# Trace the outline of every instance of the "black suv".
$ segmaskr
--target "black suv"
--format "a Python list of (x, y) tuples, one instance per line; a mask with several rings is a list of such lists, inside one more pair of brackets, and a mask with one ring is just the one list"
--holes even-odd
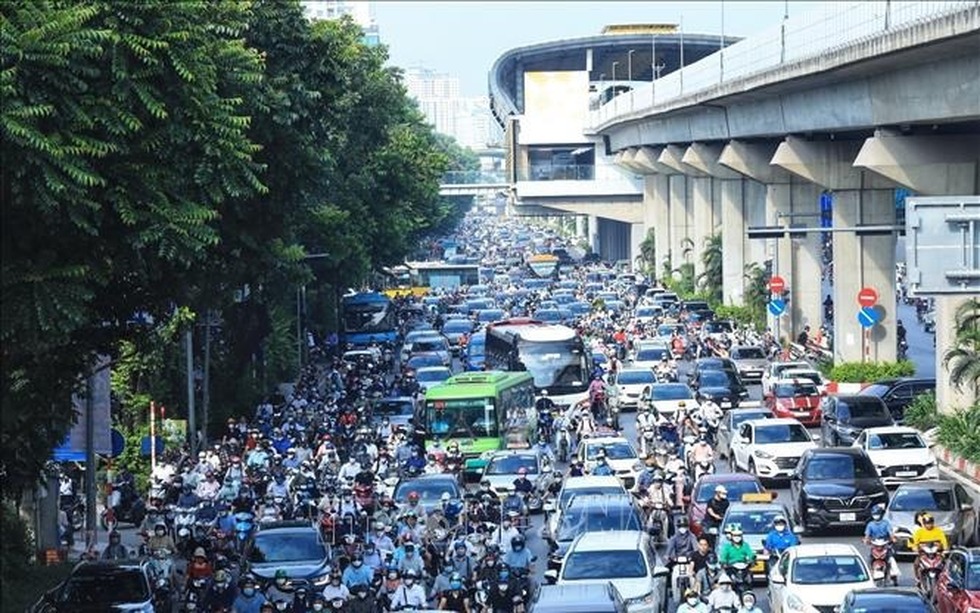
[(33, 612), (58, 613), (80, 613), (130, 610), (135, 611), (153, 610), (151, 585), (144, 565), (137, 562), (117, 562), (99, 561), (79, 563), (72, 571), (68, 578), (46, 593), (29, 610)]
[(936, 378), (919, 378), (905, 377), (879, 380), (861, 390), (858, 395), (878, 397), (884, 402), (896, 423), (901, 423), (904, 418), (905, 408), (919, 395), (925, 393), (936, 393)]
[(861, 448), (820, 448), (807, 450), (802, 456), (791, 480), (791, 492), (793, 501), (795, 522), (807, 530), (817, 530), (839, 525), (846, 526), (863, 526), (870, 520), (871, 508), (875, 505), (888, 503), (888, 494), (871, 460)]
[(864, 429), (894, 425), (894, 421), (883, 401), (879, 397), (855, 395), (838, 395), (825, 397), (821, 404), (821, 438), (826, 447), (851, 446)]

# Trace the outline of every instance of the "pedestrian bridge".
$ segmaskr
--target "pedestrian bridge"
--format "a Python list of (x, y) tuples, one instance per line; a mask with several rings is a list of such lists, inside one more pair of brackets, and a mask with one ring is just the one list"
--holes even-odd
[(500, 194), (506, 195), (510, 187), (504, 171), (453, 171), (445, 173), (440, 184), (439, 196), (494, 196)]

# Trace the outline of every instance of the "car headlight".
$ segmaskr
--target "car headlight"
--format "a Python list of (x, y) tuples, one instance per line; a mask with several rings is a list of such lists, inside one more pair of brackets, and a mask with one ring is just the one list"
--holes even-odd
[(628, 605), (645, 604), (653, 604), (654, 600), (654, 593), (652, 590), (642, 595), (632, 598), (624, 599), (624, 604)]
[(773, 454), (766, 451), (760, 449), (756, 449), (753, 453), (757, 458), (769, 460), (774, 458)]
[(939, 525), (939, 529), (945, 533), (954, 532), (956, 529), (956, 523), (947, 523), (949, 524)]
[(807, 604), (795, 594), (789, 594), (786, 600), (786, 605), (789, 611), (793, 611), (806, 612), (811, 610)]

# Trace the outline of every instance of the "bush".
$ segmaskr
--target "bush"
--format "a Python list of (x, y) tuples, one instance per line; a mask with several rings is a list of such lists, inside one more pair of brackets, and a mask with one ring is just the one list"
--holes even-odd
[(727, 320), (731, 320), (736, 322), (740, 325), (751, 325), (757, 323), (752, 308), (748, 306), (725, 305), (721, 304), (714, 307), (716, 319)]
[(829, 378), (834, 381), (855, 383), (876, 381), (880, 379), (911, 376), (915, 371), (914, 363), (906, 360), (895, 362), (845, 362), (834, 366), (830, 371)]
[(914, 399), (911, 404), (906, 407), (904, 414), (904, 420), (907, 425), (925, 431), (935, 427), (939, 424), (940, 418), (937, 407), (935, 393), (928, 392), (917, 395)]
[(939, 423), (938, 442), (957, 455), (973, 462), (980, 462), (980, 403), (976, 403), (967, 409), (960, 409), (948, 414), (940, 414)]

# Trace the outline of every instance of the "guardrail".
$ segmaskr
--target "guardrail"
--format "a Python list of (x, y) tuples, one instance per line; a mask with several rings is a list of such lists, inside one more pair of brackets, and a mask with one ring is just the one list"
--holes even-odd
[(504, 171), (451, 171), (444, 174), (440, 185), (471, 185), (502, 184), (507, 183), (506, 177)]
[(636, 83), (631, 90), (616, 96), (596, 110), (590, 112), (590, 127), (595, 128), (617, 117), (660, 106), (673, 100), (791, 63), (832, 53), (860, 42), (873, 39), (887, 33), (937, 19), (968, 8), (978, 6), (978, 0), (856, 2), (844, 3), (831, 2), (799, 16), (785, 19), (781, 25), (745, 39), (690, 65), (652, 82)]

